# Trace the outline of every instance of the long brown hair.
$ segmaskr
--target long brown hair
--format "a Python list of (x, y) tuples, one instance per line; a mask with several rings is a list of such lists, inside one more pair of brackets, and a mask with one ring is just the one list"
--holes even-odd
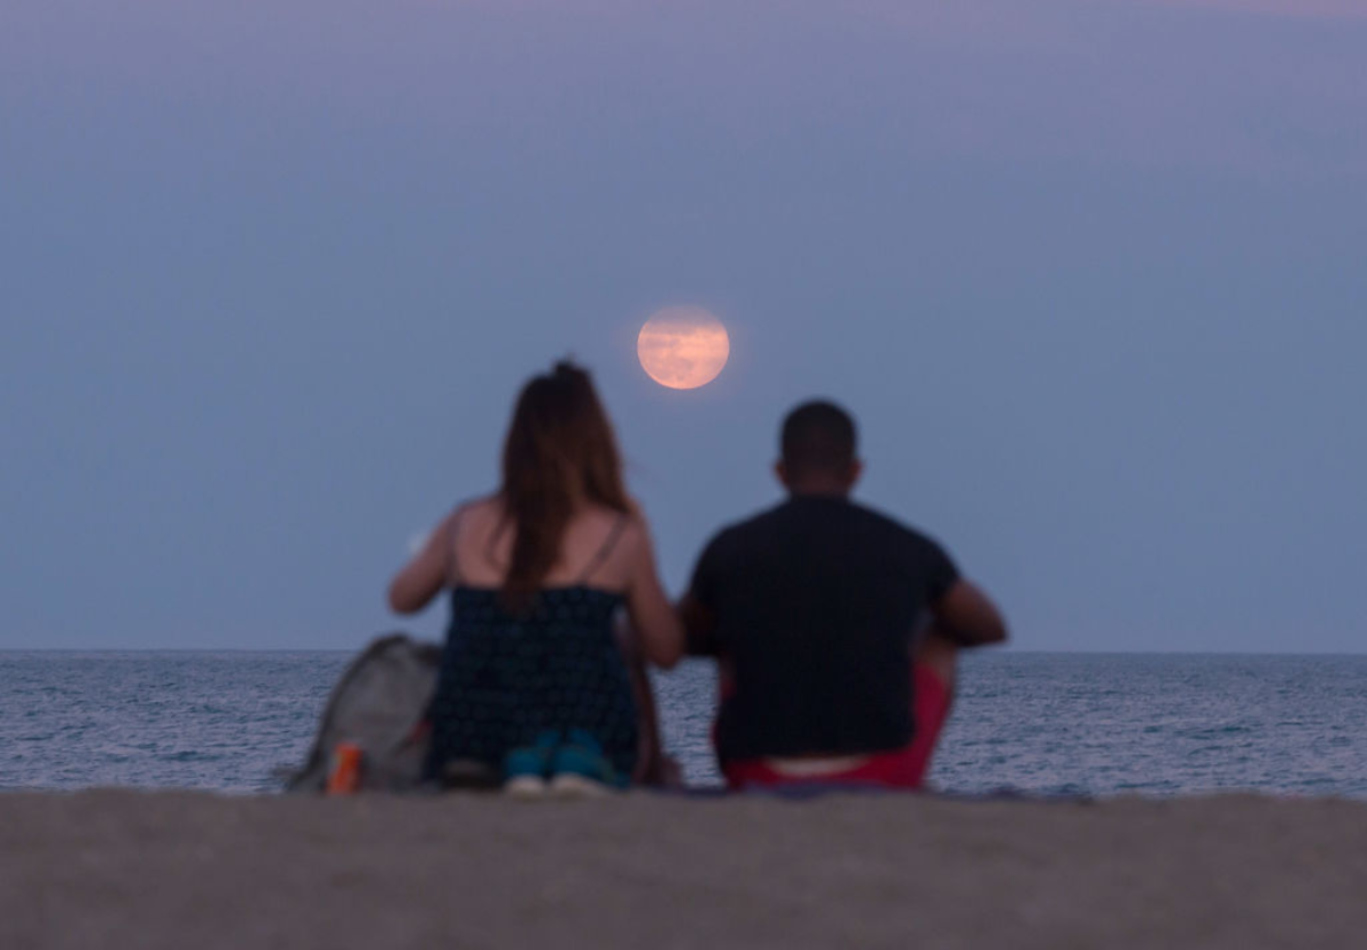
[(506, 607), (524, 610), (559, 558), (564, 535), (578, 503), (594, 503), (625, 513), (630, 509), (622, 478), (622, 465), (613, 430), (587, 371), (569, 361), (560, 361), (549, 374), (534, 376), (524, 387), (517, 400), (503, 450), (501, 495), (505, 520), (515, 525), (510, 565), (501, 594)]

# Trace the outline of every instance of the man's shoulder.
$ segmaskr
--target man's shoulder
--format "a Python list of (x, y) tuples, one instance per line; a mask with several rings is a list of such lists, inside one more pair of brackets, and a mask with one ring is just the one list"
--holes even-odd
[(768, 550), (771, 546), (767, 543), (772, 529), (766, 526), (776, 509), (770, 508), (724, 526), (717, 530), (706, 543), (697, 561), (692, 584), (694, 595), (705, 601), (712, 586), (720, 577), (733, 574), (738, 567), (754, 561), (757, 553)]
[(927, 547), (940, 548), (939, 542), (920, 529), (880, 510), (861, 503), (851, 501), (850, 506), (851, 510), (857, 513), (856, 517), (861, 519), (874, 530), (883, 532), (891, 539), (918, 549), (923, 549)]
[[(705, 550), (718, 554), (744, 549), (757, 544), (767, 550), (775, 532), (791, 530), (791, 520), (815, 516), (812, 511), (785, 501), (771, 506), (722, 527), (709, 540)], [(880, 510), (852, 499), (835, 507), (822, 506), (821, 520), (828, 525), (831, 512), (839, 512), (837, 518), (858, 526), (866, 535), (870, 533), (885, 540), (887, 544), (919, 552), (929, 549), (941, 549), (940, 545), (931, 535)]]
[(707, 548), (723, 548), (745, 543), (751, 539), (765, 535), (774, 523), (784, 506), (781, 504), (768, 507), (736, 521), (724, 525), (716, 531), (708, 543)]

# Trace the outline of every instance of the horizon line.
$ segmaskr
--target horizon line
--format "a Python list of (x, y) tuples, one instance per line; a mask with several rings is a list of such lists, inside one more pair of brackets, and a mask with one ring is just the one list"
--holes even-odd
[[(1367, 651), (1319, 650), (1302, 651), (1193, 649), (1161, 650), (1130, 650), (1021, 648), (1009, 646), (992, 648), (965, 648), (965, 653), (976, 655), (1017, 655), (1158, 656), (1279, 657), (1367, 657)], [(112, 654), (151, 653), (168, 654), (286, 654), (297, 653), (361, 655), (365, 648), (364, 644), (353, 648), (331, 647), (111, 647), (0, 647), (0, 655), (23, 653)], [(709, 661), (714, 658), (685, 656), (683, 660)], [(440, 641), (412, 638), (424, 642), (441, 645)]]

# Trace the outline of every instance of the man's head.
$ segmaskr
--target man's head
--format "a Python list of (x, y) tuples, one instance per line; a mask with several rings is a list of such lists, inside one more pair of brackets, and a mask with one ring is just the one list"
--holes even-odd
[(784, 421), (781, 434), (781, 458), (775, 468), (778, 478), (792, 494), (847, 495), (853, 487), (862, 472), (862, 464), (856, 456), (857, 438), (855, 423), (850, 415), (834, 403), (819, 400), (805, 403), (792, 410)]

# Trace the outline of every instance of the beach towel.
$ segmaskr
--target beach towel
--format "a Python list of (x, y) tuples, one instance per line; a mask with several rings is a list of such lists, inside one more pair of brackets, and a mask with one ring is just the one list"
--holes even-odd
[(425, 718), (436, 684), (441, 648), (435, 644), (419, 642), (401, 633), (377, 638), (348, 666), (327, 701), (312, 748), (303, 767), (287, 778), (287, 792), (322, 792), (326, 785), (333, 752), (341, 742), (359, 744), (363, 757), (359, 783), (362, 790), (406, 791), (418, 788), (428, 742)]

